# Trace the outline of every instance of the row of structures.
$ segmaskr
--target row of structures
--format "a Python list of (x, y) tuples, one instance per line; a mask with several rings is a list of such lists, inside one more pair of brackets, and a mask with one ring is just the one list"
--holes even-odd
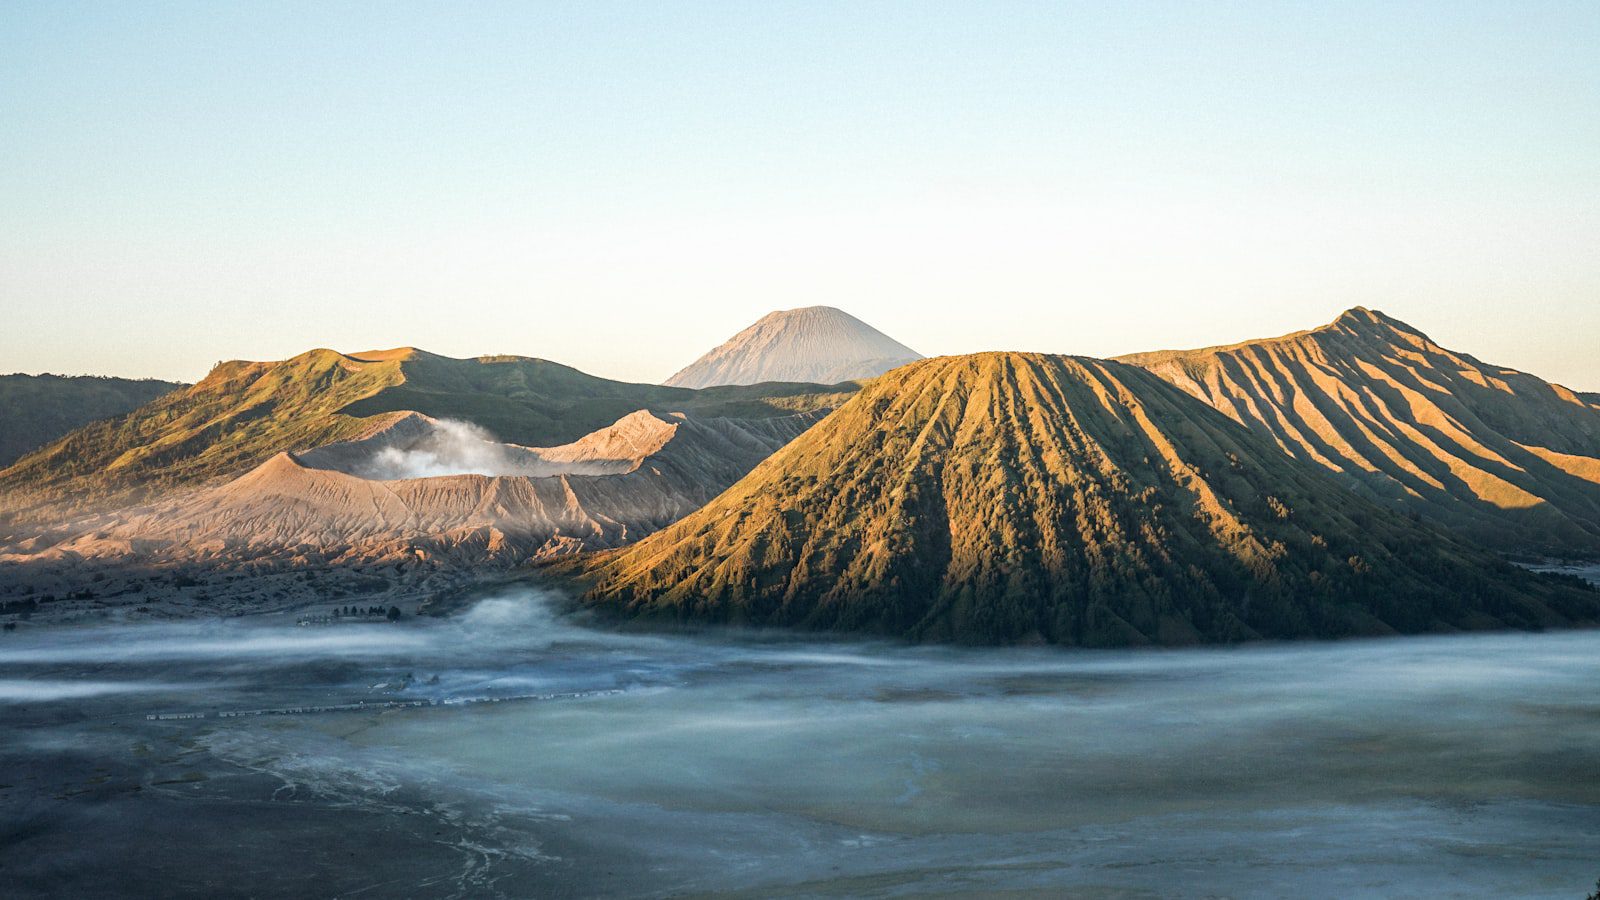
[[(279, 715), (289, 715), (383, 709), (449, 706), (518, 701), (533, 701), (579, 699), (624, 694), (623, 688), (602, 690), (487, 697), (437, 698), (413, 700), (393, 700), (378, 702), (358, 701), (354, 703), (327, 705), (314, 705), (244, 710), (228, 710), (215, 713), (217, 719)], [(200, 719), (207, 718), (207, 713), (202, 712), (149, 714), (145, 718), (149, 721)]]

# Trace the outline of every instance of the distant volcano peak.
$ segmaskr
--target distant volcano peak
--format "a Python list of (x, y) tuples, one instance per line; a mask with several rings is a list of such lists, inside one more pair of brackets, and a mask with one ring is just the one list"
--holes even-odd
[(1379, 311), (1360, 306), (1344, 311), (1328, 328), (1362, 335), (1380, 337), (1388, 339), (1401, 338), (1410, 343), (1415, 343), (1419, 340), (1428, 344), (1433, 343), (1425, 334), (1407, 323)]
[(873, 377), (923, 356), (839, 308), (819, 305), (771, 312), (664, 382), (670, 386), (701, 388), (719, 385), (740, 385), (774, 381), (830, 383)]

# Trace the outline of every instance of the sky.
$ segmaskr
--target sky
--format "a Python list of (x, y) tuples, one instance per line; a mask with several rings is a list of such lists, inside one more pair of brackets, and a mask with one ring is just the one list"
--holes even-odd
[(1359, 304), (1402, 318), (1447, 346), (1590, 391), (1600, 384), (1600, 3), (779, 3), (87, 3), (8, 0), (0, 19), (0, 370), (198, 379), (219, 359), (281, 359), (318, 346), (347, 352), (410, 345), (453, 356), (511, 353), (554, 359), (606, 377), (657, 382), (770, 310), (817, 304), (840, 306), (927, 355), (1010, 349), (1099, 355), (1230, 342), (1314, 327)]

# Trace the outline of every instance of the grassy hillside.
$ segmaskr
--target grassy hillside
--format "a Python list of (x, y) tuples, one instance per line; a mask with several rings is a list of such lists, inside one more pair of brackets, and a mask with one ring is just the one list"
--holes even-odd
[(1326, 327), (1278, 338), (1198, 350), (1134, 354), (1120, 359), (1146, 368), (1273, 441), (1291, 455), (1332, 470), (1368, 496), (1418, 514), (1505, 551), (1591, 556), (1600, 554), (1600, 409), (1588, 398), (1534, 376), (1442, 348), (1419, 331), (1381, 313), (1357, 307)]
[(87, 423), (120, 415), (186, 385), (150, 379), (129, 379), (95, 376), (13, 375), (0, 375), (0, 468), (7, 466), (28, 452), (36, 449)]
[(631, 616), (859, 631), (954, 641), (1040, 640), (1093, 646), (1335, 636), (1459, 628), (1534, 627), (1593, 619), (1600, 610), (1600, 593), (1530, 575), (1354, 495), (1317, 467), (1294, 460), (1270, 443), (1142, 369), (1107, 361), (1022, 354), (983, 354), (924, 361), (884, 375), (704, 508), (637, 545), (583, 563), (587, 602)]
[(475, 422), (508, 442), (543, 446), (567, 443), (641, 408), (695, 412), (703, 416), (730, 416), (750, 418), (810, 410), (835, 405), (856, 385), (823, 386), (810, 384), (779, 383), (700, 390), (611, 381), (547, 360), (506, 356), (459, 360), (419, 353), (404, 363), (405, 381), (349, 405), (343, 413), (362, 418), (393, 411), (412, 410), (439, 418), (455, 418)]
[(855, 385), (764, 385), (704, 392), (609, 381), (545, 360), (505, 357), (460, 360), (404, 349), (355, 356), (317, 349), (282, 362), (232, 362), (221, 364), (197, 385), (162, 397), (128, 414), (82, 428), (0, 470), (0, 512), (14, 518), (38, 518), (144, 498), (163, 491), (201, 485), (236, 476), (284, 450), (300, 450), (358, 437), (402, 410), (471, 421), (512, 442), (537, 445), (562, 445), (638, 409), (679, 410), (708, 415), (775, 415), (836, 404)]

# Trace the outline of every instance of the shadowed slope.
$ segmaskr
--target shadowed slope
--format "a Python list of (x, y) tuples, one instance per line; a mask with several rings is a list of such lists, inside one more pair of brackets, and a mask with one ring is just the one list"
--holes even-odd
[(459, 361), (405, 348), (352, 355), (317, 349), (283, 362), (223, 362), (198, 384), (163, 397), (124, 416), (83, 427), (0, 472), (0, 515), (45, 519), (80, 510), (109, 507), (152, 497), (166, 490), (197, 487), (237, 476), (281, 452), (304, 450), (359, 437), (389, 425), (407, 411), (471, 422), (517, 444), (548, 445), (574, 441), (641, 407), (716, 416), (757, 417), (783, 415), (834, 405), (852, 386), (780, 385), (700, 391), (611, 381), (543, 360), (499, 356)]
[(0, 509), (11, 512), (114, 503), (144, 495), (147, 491), (194, 484), (244, 471), (288, 447), (309, 447), (353, 437), (369, 424), (338, 413), (344, 406), (402, 381), (399, 359), (368, 363), (328, 350), (314, 350), (283, 362), (225, 362), (193, 387), (167, 395), (124, 416), (85, 427), (0, 472)]
[(187, 385), (150, 379), (126, 379), (109, 377), (11, 374), (0, 376), (0, 468), (8, 466), (24, 455), (90, 422), (124, 414), (163, 395)]
[(1122, 356), (1121, 361), (1142, 366), (1271, 439), (1292, 456), (1319, 464), (1360, 487), (1368, 496), (1408, 508), (1505, 551), (1600, 554), (1600, 412), (1589, 399), (1525, 373), (1488, 364), (1438, 346), (1422, 333), (1377, 311), (1355, 308), (1324, 328), (1278, 338), (1192, 351), (1168, 351)]
[(1043, 640), (1088, 645), (1196, 642), (1558, 624), (1595, 617), (1600, 594), (1522, 572), (1354, 496), (1316, 468), (1289, 458), (1269, 443), (1141, 369), (1098, 359), (995, 353), (928, 360), (884, 376), (697, 513), (631, 548), (584, 562), (588, 602), (632, 615), (862, 631), (961, 641)]
[(699, 388), (720, 385), (748, 385), (766, 382), (810, 382), (826, 384), (874, 377), (895, 367), (922, 358), (920, 354), (843, 311), (824, 305), (772, 312), (668, 379), (666, 385)]

